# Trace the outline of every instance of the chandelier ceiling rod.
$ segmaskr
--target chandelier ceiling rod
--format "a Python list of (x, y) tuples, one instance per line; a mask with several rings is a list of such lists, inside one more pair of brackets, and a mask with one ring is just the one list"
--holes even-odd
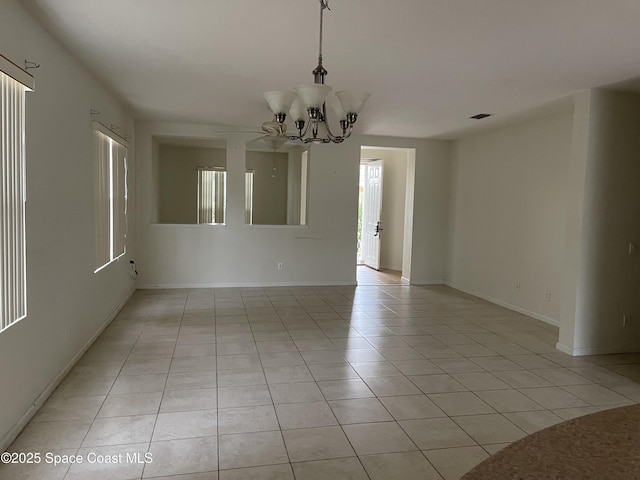
[(323, 17), (324, 9), (330, 9), (328, 5), (328, 0), (320, 0), (320, 16), (319, 39), (319, 44), (318, 65), (314, 71), (313, 71), (315, 83), (319, 83), (324, 84), (324, 77), (326, 76), (327, 72), (322, 65), (323, 59), (322, 47), (323, 43)]

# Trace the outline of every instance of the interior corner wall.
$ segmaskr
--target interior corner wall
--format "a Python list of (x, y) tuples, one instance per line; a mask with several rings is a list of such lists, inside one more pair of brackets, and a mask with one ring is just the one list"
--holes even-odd
[(567, 354), (573, 354), (574, 338), (576, 323), (577, 289), (580, 281), (583, 244), (583, 235), (584, 197), (587, 157), (589, 149), (592, 91), (584, 91), (573, 95), (573, 112), (571, 150), (568, 172), (566, 194), (567, 200), (566, 207), (564, 256), (562, 267), (562, 299), (560, 308), (559, 337), (555, 347)]
[[(584, 172), (583, 204), (577, 272), (577, 281), (575, 285), (575, 318), (570, 318), (571, 311), (564, 320), (569, 323), (573, 320), (573, 331), (561, 328), (560, 346), (575, 355), (640, 351), (640, 253), (630, 251), (630, 243), (637, 246), (640, 241), (640, 138), (637, 133), (640, 129), (640, 95), (595, 89), (589, 93), (588, 132), (583, 151)], [(629, 325), (623, 326), (623, 316), (629, 317)]]
[(554, 324), (559, 321), (562, 292), (562, 267), (565, 244), (566, 190), (571, 145), (573, 113), (571, 107), (555, 113), (461, 138), (454, 142), (452, 161), (449, 262), (447, 283), (455, 288), (470, 293)]
[(361, 152), (363, 158), (375, 158), (383, 160), (383, 193), (382, 197), (381, 222), (383, 230), (380, 237), (381, 241), (380, 262), (383, 269), (402, 271), (403, 251), (403, 246), (405, 230), (405, 202), (407, 167), (407, 151), (403, 150), (381, 149), (369, 149), (363, 148)]
[(120, 125), (120, 132), (133, 134), (133, 122), (126, 110), (54, 39), (45, 31), (17, 0), (3, 0), (0, 4), (0, 53), (19, 64), (26, 58), (42, 65), (34, 71), (36, 89), (26, 97), (26, 172), (27, 195), (26, 218), (27, 268), (27, 317), (0, 333), (0, 452), (4, 449), (40, 405), (75, 358), (133, 292), (134, 284), (129, 275), (129, 258), (134, 258), (135, 224), (132, 213), (135, 209), (134, 181), (135, 177), (133, 145), (129, 150), (129, 226), (126, 256), (95, 274), (93, 136), (89, 110), (93, 108), (100, 111), (99, 121)]

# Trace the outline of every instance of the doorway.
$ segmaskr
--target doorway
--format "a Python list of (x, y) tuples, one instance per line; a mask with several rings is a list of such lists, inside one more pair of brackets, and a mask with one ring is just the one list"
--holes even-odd
[(404, 283), (410, 282), (412, 230), (413, 222), (413, 203), (415, 168), (415, 149), (361, 146), (358, 206), (357, 259), (357, 279), (362, 279), (367, 268), (372, 271), (384, 271), (401, 278)]

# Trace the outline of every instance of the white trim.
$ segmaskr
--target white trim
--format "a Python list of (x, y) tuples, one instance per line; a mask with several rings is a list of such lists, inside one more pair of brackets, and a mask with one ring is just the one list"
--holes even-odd
[(63, 369), (48, 385), (37, 397), (20, 419), (0, 441), (0, 451), (5, 451), (17, 437), (33, 417), (44, 404), (53, 392), (75, 365), (98, 338), (109, 325), (133, 295), (137, 289), (133, 288), (129, 294), (112, 312), (96, 332), (74, 356)]
[(110, 265), (120, 260), (126, 253), (126, 247), (124, 252), (117, 257), (116, 257), (105, 264), (98, 268), (93, 272), (94, 274), (97, 273)]
[(35, 81), (33, 75), (17, 65), (7, 58), (0, 54), (0, 71), (21, 84), (29, 90), (33, 91), (35, 87)]
[(573, 349), (573, 348), (566, 346), (558, 342), (557, 342), (555, 348), (556, 346), (556, 349), (564, 353), (569, 355), (574, 356)]
[(401, 277), (401, 283), (404, 285), (410, 285), (411, 283), (409, 278), (402, 276)]
[(515, 305), (509, 303), (478, 292), (467, 290), (447, 281), (445, 285), (460, 291), (477, 297), (503, 307), (531, 317), (549, 324), (556, 327), (559, 327), (559, 321), (552, 318)]
[(634, 353), (640, 351), (640, 345), (623, 347), (594, 347), (572, 348), (559, 343), (556, 343), (556, 348), (562, 352), (572, 356), (602, 355), (607, 354)]
[(202, 288), (225, 288), (238, 287), (242, 288), (265, 287), (289, 287), (338, 286), (356, 286), (356, 281), (340, 281), (306, 282), (291, 282), (249, 282), (227, 283), (193, 284), (144, 284), (136, 286), (139, 289), (169, 289)]

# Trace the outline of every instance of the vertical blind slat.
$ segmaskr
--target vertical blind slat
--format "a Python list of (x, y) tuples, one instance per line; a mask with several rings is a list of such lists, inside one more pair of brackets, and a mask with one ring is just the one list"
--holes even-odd
[(254, 172), (246, 172), (245, 175), (245, 224), (253, 224), (253, 187)]

